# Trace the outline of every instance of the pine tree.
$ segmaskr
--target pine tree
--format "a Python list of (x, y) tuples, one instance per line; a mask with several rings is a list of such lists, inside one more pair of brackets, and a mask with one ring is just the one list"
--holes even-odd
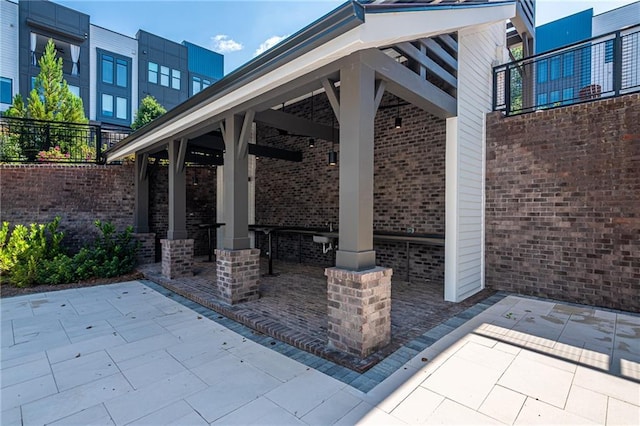
[(130, 127), (135, 130), (149, 123), (160, 116), (167, 112), (166, 110), (153, 96), (149, 95), (142, 99), (139, 109), (136, 113), (134, 121)]
[(47, 44), (44, 52), (38, 63), (40, 67), (40, 72), (36, 78), (34, 86), (27, 99), (27, 105), (25, 106), (21, 96), (16, 95), (12, 106), (7, 110), (6, 115), (14, 117), (72, 123), (87, 123), (88, 121), (84, 114), (83, 104), (81, 99), (72, 93), (63, 77), (63, 63), (62, 58), (56, 58), (55, 43), (50, 39)]

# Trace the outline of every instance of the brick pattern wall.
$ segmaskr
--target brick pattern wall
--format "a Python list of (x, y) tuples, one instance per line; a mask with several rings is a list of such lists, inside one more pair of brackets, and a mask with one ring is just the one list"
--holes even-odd
[(489, 287), (521, 293), (632, 311), (640, 312), (640, 95), (634, 95), (506, 118), (499, 113), (488, 114), (487, 121), (486, 222), (486, 280)]
[(391, 334), (391, 282), (392, 270), (387, 268), (378, 268), (371, 272), (355, 272), (334, 268), (327, 268), (325, 272), (328, 284), (327, 296), (328, 300), (327, 310), (328, 320), (328, 326), (327, 335), (330, 347), (364, 358), (390, 342)]
[[(403, 125), (401, 129), (392, 128), (397, 113), (395, 97), (385, 94), (381, 105), (393, 107), (379, 109), (375, 121), (374, 176), (374, 230), (406, 232), (409, 227), (417, 233), (444, 233), (445, 205), (445, 161), (446, 127), (445, 120), (439, 119), (410, 105), (400, 107)], [(323, 227), (328, 222), (338, 223), (339, 179), (339, 167), (327, 166), (327, 154), (332, 147), (329, 141), (317, 140), (314, 148), (308, 148), (308, 138), (279, 135), (274, 129), (257, 126), (258, 144), (300, 151), (303, 153), (303, 161), (299, 163), (263, 158), (257, 162), (256, 179), (256, 223), (290, 226)], [(413, 279), (444, 279), (444, 249), (440, 247), (411, 246), (411, 275)], [(404, 244), (376, 244), (374, 248), (378, 253), (378, 265), (399, 268), (398, 275), (404, 277), (406, 273), (406, 250)], [(335, 251), (322, 255), (322, 246), (312, 242), (310, 237), (303, 237), (303, 263), (329, 266), (335, 264)], [(273, 254), (282, 259), (298, 260), (299, 237), (295, 235), (280, 235)], [(332, 123), (332, 112), (324, 95), (316, 95), (314, 102), (314, 121), (328, 125)], [(306, 100), (295, 105), (287, 106), (285, 112), (311, 119), (311, 102)], [(259, 236), (262, 253), (266, 255), (266, 239)], [(339, 143), (334, 148), (339, 152)]]
[(225, 302), (229, 304), (235, 304), (259, 299), (260, 255), (259, 249), (238, 250), (224, 250), (216, 249), (216, 264), (218, 296)]
[(161, 267), (163, 276), (170, 279), (185, 276), (193, 276), (193, 263), (194, 239), (171, 240), (161, 239), (162, 260)]
[(139, 243), (138, 251), (136, 256), (138, 265), (148, 264), (151, 263), (155, 263), (156, 256), (155, 237), (155, 233), (136, 233), (132, 235)]
[[(187, 230), (188, 236), (194, 240), (194, 255), (199, 256), (207, 255), (208, 247), (207, 230), (198, 228), (199, 224), (216, 222), (216, 172), (215, 167), (187, 167), (186, 172)], [(149, 221), (150, 231), (156, 233), (156, 242), (159, 256), (159, 245), (161, 239), (166, 238), (168, 227), (168, 171), (167, 166), (151, 167), (149, 190), (150, 216)], [(216, 230), (212, 228), (212, 240), (215, 248)]]
[(60, 165), (50, 164), (18, 165), (2, 164), (0, 168), (0, 220), (16, 224), (43, 223), (51, 221), (57, 216), (61, 217), (60, 230), (65, 232), (64, 244), (73, 251), (94, 240), (98, 235), (98, 231), (94, 224), (94, 220), (111, 221), (119, 231), (133, 224), (134, 202), (134, 167), (130, 164), (109, 166), (95, 165)]

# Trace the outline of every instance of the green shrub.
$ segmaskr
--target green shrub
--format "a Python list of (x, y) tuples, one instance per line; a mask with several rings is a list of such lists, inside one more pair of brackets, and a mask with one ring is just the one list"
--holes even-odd
[(8, 276), (11, 283), (19, 287), (28, 287), (37, 283), (41, 268), (45, 261), (52, 259), (61, 253), (61, 242), (64, 234), (57, 231), (60, 221), (60, 217), (56, 217), (50, 224), (30, 224), (28, 228), (23, 225), (17, 225), (9, 234), (9, 222), (4, 222), (0, 231), (0, 274)]

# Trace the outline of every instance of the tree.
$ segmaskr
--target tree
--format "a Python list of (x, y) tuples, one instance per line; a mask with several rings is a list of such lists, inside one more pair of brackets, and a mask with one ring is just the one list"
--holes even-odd
[(63, 77), (63, 59), (56, 57), (55, 43), (50, 38), (38, 63), (41, 71), (35, 79), (35, 84), (28, 97), (26, 106), (20, 94), (14, 97), (13, 105), (6, 111), (6, 116), (71, 123), (87, 123), (88, 121), (84, 114), (83, 104), (81, 99), (72, 93)]
[(166, 113), (166, 109), (151, 95), (147, 95), (146, 97), (142, 99), (139, 109), (136, 113), (134, 121), (130, 127), (135, 130), (149, 123), (155, 119)]

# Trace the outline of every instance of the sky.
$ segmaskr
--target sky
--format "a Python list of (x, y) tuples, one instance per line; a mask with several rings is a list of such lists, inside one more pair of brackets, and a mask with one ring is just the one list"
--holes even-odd
[[(133, 0), (123, 1), (101, 0), (53, 0), (57, 3), (90, 15), (90, 23), (133, 37), (141, 29), (177, 42), (187, 41), (224, 54), (225, 74), (232, 71), (265, 50), (319, 18), (344, 2), (333, 0), (192, 0), (185, 1), (171, 0)], [(537, 26), (589, 8), (597, 14), (631, 3), (637, 0), (536, 0), (536, 20)]]

